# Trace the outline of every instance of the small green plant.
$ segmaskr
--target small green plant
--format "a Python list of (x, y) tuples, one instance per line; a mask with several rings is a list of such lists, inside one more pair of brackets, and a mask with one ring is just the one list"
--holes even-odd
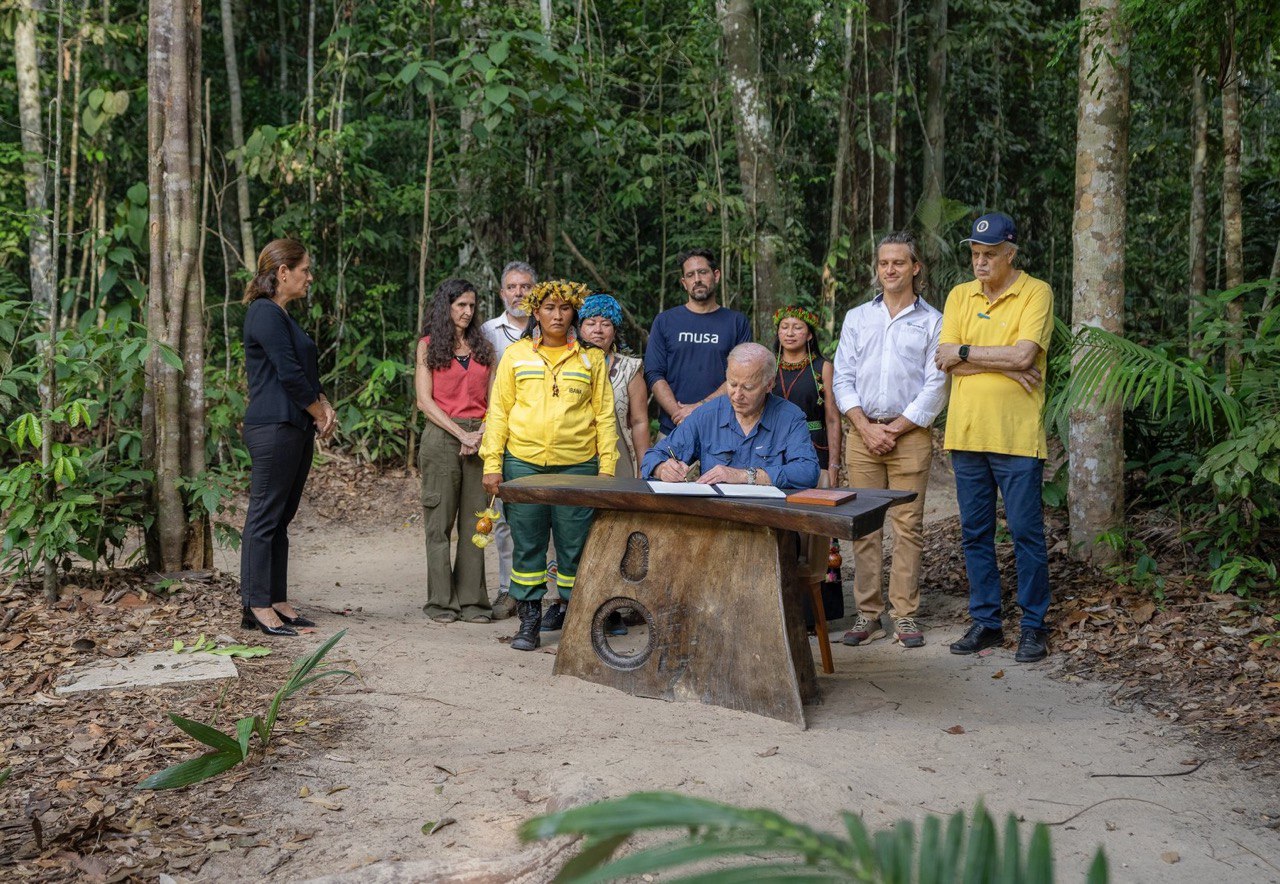
[[(1007, 816), (1002, 838), (980, 801), (968, 820), (963, 812), (954, 813), (946, 822), (936, 815), (928, 815), (918, 831), (907, 819), (872, 835), (858, 815), (843, 813), (847, 838), (821, 832), (766, 809), (748, 809), (678, 794), (657, 792), (636, 794), (530, 819), (519, 829), (524, 841), (567, 835), (585, 836), (583, 850), (563, 867), (555, 881), (583, 884), (628, 878), (712, 861), (743, 860), (743, 864), (668, 880), (724, 883), (768, 880), (884, 882), (888, 884), (935, 882), (1052, 882), (1053, 873), (1050, 837), (1046, 825), (1037, 823), (1024, 853), (1016, 816)], [(688, 830), (685, 836), (613, 860), (614, 851), (637, 832), (672, 828)], [(1089, 869), (1088, 884), (1104, 884), (1109, 876), (1105, 855), (1099, 849)]]
[(271, 649), (261, 646), (248, 646), (241, 644), (234, 644), (219, 648), (214, 640), (206, 638), (204, 634), (200, 634), (196, 640), (190, 645), (178, 639), (174, 640), (172, 648), (173, 653), (207, 653), (215, 655), (243, 658), (251, 658), (267, 656), (271, 653)]
[[(1277, 631), (1257, 636), (1254, 640), (1259, 646), (1264, 648), (1273, 647), (1280, 645), (1280, 631)], [(1280, 614), (1275, 614), (1270, 616), (1277, 626), (1280, 626)]]
[(9, 779), (12, 773), (12, 767), (7, 767), (0, 771), (0, 785), (3, 785), (5, 781)]
[(211, 748), (210, 752), (170, 767), (143, 780), (136, 788), (156, 790), (181, 788), (209, 779), (245, 761), (249, 756), (252, 737), (257, 733), (262, 751), (268, 748), (282, 702), (321, 678), (332, 676), (354, 676), (350, 671), (329, 667), (320, 667), (324, 657), (346, 633), (345, 628), (326, 641), (312, 653), (294, 664), (285, 683), (276, 693), (266, 715), (241, 718), (236, 723), (236, 734), (234, 738), (211, 726), (171, 713), (169, 717), (178, 728)]
[(1122, 562), (1105, 566), (1104, 570), (1117, 583), (1147, 592), (1160, 601), (1164, 601), (1167, 582), (1165, 577), (1159, 573), (1159, 565), (1143, 541), (1122, 531), (1113, 531), (1098, 535), (1098, 543), (1118, 552), (1123, 558)]
[[(1278, 572), (1276, 563), (1251, 555), (1233, 555), (1217, 557), (1211, 556), (1211, 564), (1215, 565), (1209, 576), (1214, 592), (1221, 593), (1233, 592), (1243, 598), (1251, 598), (1258, 595), (1271, 596), (1277, 594), (1277, 582)], [(1222, 559), (1215, 563), (1215, 558)]]

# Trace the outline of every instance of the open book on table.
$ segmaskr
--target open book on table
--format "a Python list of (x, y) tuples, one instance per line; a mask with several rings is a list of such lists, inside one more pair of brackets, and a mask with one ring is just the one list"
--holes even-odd
[(693, 482), (662, 482), (650, 480), (647, 484), (653, 493), (688, 496), (716, 496), (750, 498), (765, 498), (784, 499), (787, 492), (773, 486), (761, 485), (720, 484), (712, 485)]

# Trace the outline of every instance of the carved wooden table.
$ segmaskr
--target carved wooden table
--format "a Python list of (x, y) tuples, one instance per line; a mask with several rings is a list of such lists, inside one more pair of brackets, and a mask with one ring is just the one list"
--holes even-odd
[[(554, 666), (556, 675), (570, 675), (645, 697), (697, 701), (779, 718), (805, 728), (803, 704), (817, 699), (817, 679), (799, 602), (806, 589), (798, 564), (794, 532), (851, 540), (881, 528), (888, 507), (914, 499), (915, 493), (859, 489), (857, 499), (834, 507), (795, 505), (778, 499), (662, 495), (651, 492), (645, 480), (544, 474), (502, 483), (498, 495), (506, 502), (595, 507), (597, 513), (579, 567)], [(618, 610), (635, 612), (645, 621), (621, 638), (605, 634), (605, 618)]]

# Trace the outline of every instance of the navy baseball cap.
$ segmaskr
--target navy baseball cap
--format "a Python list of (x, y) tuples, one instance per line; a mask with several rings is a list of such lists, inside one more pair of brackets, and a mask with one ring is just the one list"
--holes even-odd
[(1017, 234), (1015, 222), (1010, 216), (998, 212), (984, 215), (980, 217), (973, 223), (969, 237), (960, 242), (971, 242), (986, 245), (996, 245), (1004, 242), (1017, 243)]

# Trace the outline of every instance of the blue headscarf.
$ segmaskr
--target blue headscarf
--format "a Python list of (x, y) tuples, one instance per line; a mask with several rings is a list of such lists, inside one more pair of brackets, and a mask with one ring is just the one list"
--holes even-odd
[(603, 317), (611, 321), (616, 329), (621, 327), (622, 321), (622, 310), (618, 301), (610, 295), (605, 293), (596, 293), (587, 297), (578, 311), (579, 324), (589, 318), (597, 316)]

